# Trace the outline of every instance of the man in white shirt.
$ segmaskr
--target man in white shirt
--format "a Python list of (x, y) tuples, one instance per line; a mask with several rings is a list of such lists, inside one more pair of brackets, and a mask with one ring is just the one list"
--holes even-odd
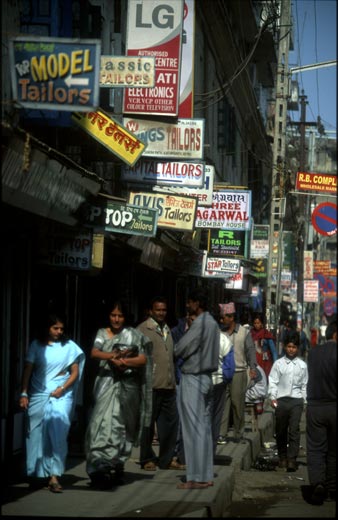
[(268, 389), (271, 405), (275, 410), (275, 424), (277, 448), (278, 452), (280, 468), (286, 468), (288, 472), (296, 471), (297, 467), (296, 463), (296, 459), (298, 455), (300, 443), (300, 422), (304, 404), (306, 401), (306, 389), (308, 378), (307, 364), (298, 357), (300, 340), (299, 333), (291, 329), (286, 336), (284, 342), (285, 355), (274, 362), (269, 377), (269, 389)]

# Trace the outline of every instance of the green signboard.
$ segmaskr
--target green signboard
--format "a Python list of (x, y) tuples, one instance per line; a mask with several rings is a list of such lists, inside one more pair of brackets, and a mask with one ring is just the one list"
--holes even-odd
[(148, 236), (155, 236), (157, 228), (158, 211), (155, 209), (137, 206), (128, 204), (112, 202), (107, 202), (105, 214), (105, 222), (104, 229), (107, 231), (137, 235)]

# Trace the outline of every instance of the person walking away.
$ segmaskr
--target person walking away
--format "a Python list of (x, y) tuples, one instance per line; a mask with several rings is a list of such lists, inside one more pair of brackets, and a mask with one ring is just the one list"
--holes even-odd
[(64, 474), (68, 447), (67, 439), (75, 407), (78, 388), (85, 362), (85, 355), (81, 348), (65, 335), (65, 319), (57, 313), (50, 313), (43, 323), (41, 332), (35, 340), (30, 344), (27, 354), (22, 379), (22, 389), (18, 405), (26, 411), (26, 471), (32, 485), (47, 479), (49, 492), (62, 493), (62, 487), (58, 479)]
[(249, 330), (236, 322), (236, 310), (234, 302), (224, 304), (219, 304), (223, 321), (223, 329), (232, 342), (234, 347), (235, 361), (235, 373), (231, 382), (227, 388), (227, 393), (225, 401), (225, 406), (222, 418), (220, 432), (220, 436), (218, 440), (218, 444), (225, 444), (229, 428), (230, 412), (232, 409), (234, 428), (234, 436), (233, 441), (236, 443), (240, 442), (243, 437), (245, 425), (245, 394), (247, 387), (247, 370), (249, 367), (249, 377), (253, 379), (256, 375), (256, 358), (255, 347)]
[(123, 483), (124, 464), (130, 457), (133, 446), (139, 445), (143, 424), (149, 424), (151, 411), (151, 346), (149, 340), (139, 331), (132, 327), (127, 327), (127, 309), (124, 303), (120, 301), (114, 301), (109, 307), (109, 326), (105, 328), (100, 328), (97, 332), (91, 352), (91, 358), (99, 360), (99, 370), (94, 385), (94, 404), (85, 435), (86, 470), (91, 480), (91, 486), (103, 489), (108, 489), (117, 484)]
[[(184, 466), (174, 460), (178, 425), (178, 413), (176, 399), (176, 389), (173, 340), (170, 329), (166, 322), (167, 310), (167, 301), (165, 297), (159, 296), (152, 299), (149, 309), (149, 317), (136, 328), (149, 338), (152, 344), (153, 367), (152, 380), (152, 412), (150, 424), (143, 430), (140, 448), (140, 460), (141, 468), (147, 471), (156, 471), (157, 465), (161, 469), (184, 469)], [(156, 424), (159, 446), (159, 453), (157, 457), (152, 447), (152, 443)]]
[(267, 377), (268, 377), (273, 363), (277, 360), (278, 356), (273, 336), (270, 331), (267, 330), (264, 325), (264, 320), (261, 314), (255, 314), (253, 317), (253, 326), (250, 332), (255, 346), (256, 352), (256, 356), (257, 364), (262, 367)]
[(337, 378), (337, 321), (328, 324), (326, 331), (326, 343), (317, 346), (309, 351), (308, 358), (308, 374), (306, 420), (307, 458), (307, 465), (309, 480), (312, 490), (311, 501), (321, 504), (324, 499), (336, 500), (336, 421), (337, 405), (336, 400)]
[(218, 367), (220, 343), (220, 332), (218, 324), (207, 310), (207, 292), (202, 288), (197, 288), (189, 293), (187, 303), (187, 310), (190, 315), (194, 313), (197, 315), (191, 326), (174, 347), (176, 357), (182, 359), (179, 399), (179, 414), (181, 423), (186, 462), (186, 481), (177, 485), (177, 489), (202, 489), (213, 485), (213, 455), (212, 426), (211, 422), (213, 389), (212, 374)]
[(273, 365), (269, 377), (269, 398), (271, 402), (271, 406), (275, 409), (275, 427), (277, 448), (279, 460), (278, 468), (286, 468), (289, 473), (297, 470), (297, 465), (296, 460), (299, 452), (300, 442), (300, 422), (304, 404), (306, 401), (306, 388), (308, 380), (308, 372), (306, 363), (299, 356), (299, 348), (300, 340), (299, 333), (295, 330), (290, 330), (284, 341), (284, 345), (285, 355), (277, 360)]
[(220, 344), (218, 370), (212, 374), (213, 388), (212, 424), (213, 448), (214, 459), (215, 458), (217, 446), (217, 441), (219, 437), (222, 417), (225, 405), (226, 393), (227, 385), (232, 381), (233, 374), (226, 382), (223, 373), (223, 359), (227, 356), (232, 356), (232, 362), (231, 359), (229, 365), (233, 364), (233, 370), (235, 369), (234, 350), (231, 340), (229, 338), (224, 332), (220, 331)]

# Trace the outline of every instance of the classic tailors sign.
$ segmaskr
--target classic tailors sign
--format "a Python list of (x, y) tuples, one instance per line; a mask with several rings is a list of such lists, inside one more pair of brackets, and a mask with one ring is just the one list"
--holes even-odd
[(83, 114), (77, 113), (72, 113), (72, 120), (90, 135), (120, 158), (124, 162), (131, 166), (137, 161), (145, 149), (146, 145), (116, 121), (112, 118), (100, 111), (94, 111)]
[(244, 191), (237, 190), (233, 191), (218, 191), (213, 193), (212, 208), (202, 207), (197, 208), (195, 228), (218, 228), (228, 230), (249, 230), (251, 227), (251, 191)]
[(125, 87), (140, 86), (154, 86), (155, 78), (155, 61), (153, 57), (136, 57), (114, 56), (101, 56), (100, 80), (99, 78), (101, 88)]
[(153, 208), (158, 210), (158, 219), (157, 224), (159, 228), (163, 228), (186, 231), (193, 231), (197, 204), (197, 199), (193, 198), (179, 196), (138, 192), (130, 192), (128, 202), (131, 204), (143, 207)]
[(29, 36), (21, 36), (10, 40), (9, 54), (10, 58), (13, 99), (24, 107), (35, 109), (42, 109), (71, 111), (76, 110), (85, 112), (97, 108), (99, 101), (99, 79), (101, 44), (100, 40), (84, 40), (60, 38)]

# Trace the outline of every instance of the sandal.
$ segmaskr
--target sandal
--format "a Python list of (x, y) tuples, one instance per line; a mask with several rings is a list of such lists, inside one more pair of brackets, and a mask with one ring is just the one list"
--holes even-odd
[(143, 469), (147, 471), (156, 471), (157, 468), (155, 463), (151, 461), (150, 461), (146, 463), (145, 463), (142, 469)]
[(57, 482), (53, 482), (48, 484), (48, 490), (54, 493), (62, 493), (63, 491), (63, 489), (61, 485)]

